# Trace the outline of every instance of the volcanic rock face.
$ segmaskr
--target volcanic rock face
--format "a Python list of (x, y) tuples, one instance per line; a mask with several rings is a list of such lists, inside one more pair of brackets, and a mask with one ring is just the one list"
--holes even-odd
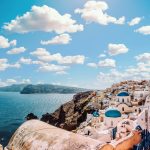
[(38, 117), (32, 113), (28, 114), (25, 118), (27, 120), (38, 119)]
[(43, 121), (58, 127), (65, 129), (69, 131), (74, 130), (80, 125), (80, 123), (86, 120), (87, 112), (93, 111), (92, 110), (92, 108), (89, 108), (88, 105), (91, 100), (93, 92), (94, 91), (89, 91), (87, 92), (79, 93), (74, 96), (72, 101), (68, 102), (63, 105), (53, 113), (52, 114), (48, 114), (48, 113), (43, 115), (41, 119)]

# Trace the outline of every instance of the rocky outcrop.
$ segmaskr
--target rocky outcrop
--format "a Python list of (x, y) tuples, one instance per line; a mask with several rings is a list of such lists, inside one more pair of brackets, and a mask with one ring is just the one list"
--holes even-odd
[(27, 120), (38, 119), (38, 117), (32, 113), (28, 114), (25, 118)]
[(43, 121), (58, 127), (65, 129), (69, 131), (74, 130), (84, 121), (86, 120), (87, 113), (93, 111), (93, 108), (88, 105), (91, 100), (91, 99), (93, 96), (93, 91), (87, 91), (89, 92), (84, 92), (76, 94), (73, 98), (73, 100), (66, 103), (56, 110), (54, 113), (50, 114), (48, 113), (43, 115), (41, 119)]

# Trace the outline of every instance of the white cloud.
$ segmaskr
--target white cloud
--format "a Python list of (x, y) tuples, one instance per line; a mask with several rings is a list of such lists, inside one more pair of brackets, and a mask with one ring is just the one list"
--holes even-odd
[(100, 61), (99, 60), (98, 66), (101, 67), (116, 67), (116, 61), (112, 59), (105, 59)]
[(58, 73), (63, 72), (64, 74), (65, 70), (66, 70), (70, 67), (66, 66), (64, 66), (52, 64), (47, 64), (49, 63), (45, 64), (39, 67), (39, 71), (48, 72), (54, 72)]
[(99, 58), (103, 58), (107, 56), (105, 54), (101, 54), (100, 53)]
[(127, 53), (129, 49), (125, 46), (127, 45), (121, 44), (113, 44), (111, 42), (108, 46), (108, 53), (113, 56), (113, 55), (124, 54), (122, 53)]
[(133, 18), (129, 23), (128, 21), (129, 26), (133, 26), (139, 24), (141, 22), (142, 18), (140, 17), (137, 17)]
[(69, 34), (62, 34), (60, 35), (55, 37), (50, 40), (46, 41), (41, 41), (41, 44), (44, 45), (58, 44), (67, 44), (72, 40)]
[(59, 75), (64, 75), (69, 74), (65, 71), (59, 71), (55, 73)]
[(23, 79), (18, 83), (26, 84), (30, 84), (31, 82), (31, 80), (29, 79)]
[(97, 64), (95, 63), (89, 63), (86, 65), (93, 68), (97, 68)]
[(11, 64), (9, 64), (7, 59), (5, 58), (1, 58), (0, 61), (0, 71), (4, 71), (9, 68), (20, 68), (21, 67), (19, 63)]
[(145, 35), (150, 35), (150, 26), (143, 26), (138, 29), (134, 31)]
[(116, 61), (115, 60), (106, 58), (107, 59), (101, 60), (97, 63), (89, 63), (86, 65), (93, 68), (102, 67), (106, 67), (115, 68), (116, 66)]
[(82, 55), (68, 56), (63, 56), (59, 53), (54, 54), (50, 54), (47, 50), (42, 48), (39, 48), (35, 50), (36, 51), (31, 52), (31, 55), (37, 56), (38, 59), (43, 61), (46, 62), (50, 62), (55, 61), (59, 64), (84, 64), (85, 58), (86, 57)]
[(30, 84), (31, 82), (31, 80), (29, 79), (22, 79), (17, 81), (16, 79), (9, 79), (1, 80), (0, 78), (0, 87), (9, 86), (13, 84)]
[(142, 54), (141, 54), (135, 57), (138, 61), (143, 62), (150, 62), (150, 53), (144, 53)]
[(11, 41), (10, 42), (11, 47), (12, 46), (16, 46), (17, 44), (17, 40), (13, 40)]
[(115, 69), (109, 70), (111, 71), (106, 73), (100, 72), (99, 75), (98, 74), (97, 79), (100, 83), (101, 88), (103, 88), (110, 87), (112, 84), (117, 83), (121, 81), (128, 80), (142, 80), (144, 79), (149, 80), (150, 78), (150, 63), (139, 63), (135, 66), (132, 66), (127, 68), (127, 69), (120, 71), (119, 71)]
[(28, 58), (21, 57), (19, 61), (20, 63), (25, 64), (32, 64), (32, 59)]
[(9, 86), (7, 85), (15, 84), (17, 81), (15, 79), (11, 79), (1, 80), (0, 78), (0, 87)]
[(7, 50), (7, 54), (18, 54), (22, 53), (26, 51), (26, 48), (22, 47), (18, 47), (20, 48), (14, 48), (8, 51)]
[(6, 83), (11, 84), (15, 84), (17, 81), (14, 79), (8, 79), (7, 78)]
[(17, 42), (16, 40), (9, 41), (8, 39), (3, 36), (0, 35), (0, 48), (9, 48), (11, 46), (16, 46)]
[(13, 20), (9, 23), (6, 23), (3, 28), (9, 31), (15, 32), (18, 33), (25, 33), (34, 31), (38, 31), (51, 32), (53, 31), (59, 34), (64, 33), (66, 32), (71, 33), (79, 31), (83, 31), (84, 28), (83, 25), (79, 24), (77, 24), (75, 20), (72, 19), (70, 14), (66, 14), (62, 15), (56, 10), (53, 8), (49, 7), (46, 5), (42, 6), (33, 6), (30, 12), (26, 12), (23, 16), (17, 16), (15, 20)]
[(93, 22), (98, 23), (102, 25), (108, 25), (110, 23), (116, 24), (120, 24), (121, 25), (125, 23), (125, 18), (124, 16), (119, 18), (119, 19), (116, 18), (107, 14), (106, 11), (109, 8), (106, 2), (102, 1), (98, 1), (92, 0), (91, 1), (87, 1), (84, 5), (83, 9), (76, 8), (75, 13), (80, 14), (81, 14), (81, 17), (87, 22)]
[[(66, 70), (69, 69), (69, 66), (63, 66), (54, 64), (50, 64), (46, 62), (35, 60), (31, 60), (33, 59), (21, 57), (19, 61), (18, 62), (18, 63), (30, 65), (32, 64), (35, 65), (39, 65), (38, 70), (38, 71), (47, 72), (55, 72), (57, 74), (67, 74)], [(40, 54), (38, 51), (37, 54)]]

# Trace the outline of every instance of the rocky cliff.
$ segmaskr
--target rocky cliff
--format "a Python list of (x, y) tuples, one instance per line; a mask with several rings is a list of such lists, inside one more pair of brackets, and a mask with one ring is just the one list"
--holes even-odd
[(86, 120), (87, 112), (90, 112), (94, 109), (88, 106), (88, 105), (91, 100), (91, 99), (93, 96), (93, 91), (88, 91), (90, 92), (84, 92), (76, 94), (73, 98), (74, 99), (70, 101), (61, 106), (55, 112), (51, 114), (48, 113), (43, 115), (41, 119), (43, 121), (58, 127), (65, 129), (69, 131), (74, 130), (80, 125), (80, 123)]

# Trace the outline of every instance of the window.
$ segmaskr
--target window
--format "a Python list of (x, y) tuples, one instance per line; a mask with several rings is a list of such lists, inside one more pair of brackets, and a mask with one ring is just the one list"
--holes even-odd
[(122, 107), (122, 111), (124, 111), (124, 107)]
[(111, 126), (113, 126), (113, 121), (111, 121)]
[(124, 102), (124, 97), (122, 100), (123, 104)]

